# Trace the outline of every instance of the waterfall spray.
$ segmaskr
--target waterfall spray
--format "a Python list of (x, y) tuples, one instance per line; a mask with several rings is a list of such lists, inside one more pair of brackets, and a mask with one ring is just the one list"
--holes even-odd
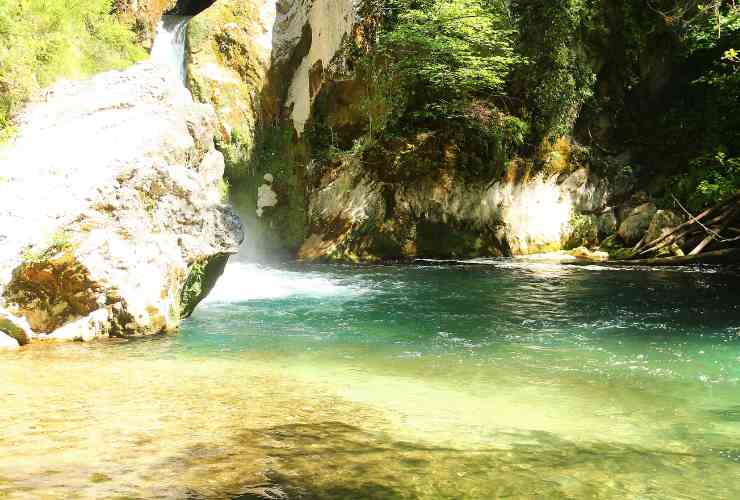
[(153, 64), (169, 68), (170, 73), (176, 76), (183, 86), (186, 86), (187, 73), (185, 52), (186, 42), (187, 27), (191, 17), (187, 16), (163, 16), (157, 29), (151, 53), (150, 59)]

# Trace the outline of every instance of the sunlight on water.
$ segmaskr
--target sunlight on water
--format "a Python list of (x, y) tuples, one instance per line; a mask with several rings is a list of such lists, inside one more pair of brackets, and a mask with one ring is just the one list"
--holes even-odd
[(285, 266), (277, 270), (238, 262), (230, 265), (206, 307), (199, 309), (180, 334), (147, 339), (26, 348), (21, 353), (0, 355), (0, 373), (6, 393), (0, 415), (0, 498), (182, 498), (205, 499), (314, 498), (346, 499), (637, 498), (740, 498), (740, 282), (736, 271), (709, 269), (607, 271), (599, 269), (499, 260), (462, 266)]

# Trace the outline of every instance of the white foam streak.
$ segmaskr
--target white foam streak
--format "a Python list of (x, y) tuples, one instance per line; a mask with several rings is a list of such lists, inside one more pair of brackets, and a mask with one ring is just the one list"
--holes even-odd
[(310, 297), (352, 296), (362, 293), (362, 289), (356, 286), (343, 284), (338, 280), (316, 273), (289, 271), (267, 267), (252, 263), (235, 262), (227, 265), (224, 273), (217, 283), (214, 289), (205, 300), (203, 304), (225, 304), (264, 299), (279, 299), (293, 296)]

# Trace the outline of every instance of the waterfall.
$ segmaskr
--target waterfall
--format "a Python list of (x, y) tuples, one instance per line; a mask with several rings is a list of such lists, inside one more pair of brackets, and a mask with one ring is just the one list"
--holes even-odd
[(180, 82), (185, 86), (187, 78), (187, 72), (185, 52), (186, 42), (187, 27), (191, 17), (187, 16), (178, 16), (170, 15), (163, 16), (157, 29), (151, 53), (150, 60), (153, 64), (169, 68), (170, 72), (177, 77)]

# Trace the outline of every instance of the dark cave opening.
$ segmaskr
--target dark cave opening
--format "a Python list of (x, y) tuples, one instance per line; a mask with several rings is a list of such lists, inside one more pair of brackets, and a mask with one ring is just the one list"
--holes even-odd
[(190, 16), (195, 16), (208, 8), (214, 4), (216, 0), (178, 0), (176, 6), (165, 14), (169, 15)]

